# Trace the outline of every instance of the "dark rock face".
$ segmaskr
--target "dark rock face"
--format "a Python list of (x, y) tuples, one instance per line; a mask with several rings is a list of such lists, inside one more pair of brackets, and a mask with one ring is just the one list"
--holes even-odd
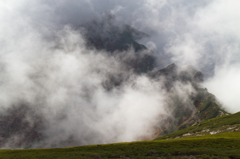
[(184, 82), (203, 82), (203, 73), (195, 69), (194, 67), (190, 66), (189, 66), (185, 68), (178, 68), (174, 63), (164, 68), (154, 72), (151, 72), (150, 75), (155, 78), (161, 76), (163, 76), (167, 78), (172, 82), (179, 80), (179, 81)]
[[(149, 50), (143, 45), (138, 43), (136, 40), (149, 36), (135, 29), (130, 26), (126, 25), (119, 27), (112, 24), (110, 20), (105, 23), (103, 22), (93, 22), (83, 27), (85, 31), (85, 37), (87, 41), (87, 46), (90, 48), (94, 48), (98, 50), (103, 50), (107, 51), (110, 56), (118, 56), (123, 63), (131, 69), (133, 69), (135, 73), (145, 73), (152, 70), (155, 67), (156, 59), (153, 52)], [(133, 52), (133, 55), (129, 55), (126, 51), (130, 50), (131, 48)]]
[(101, 22), (98, 22), (95, 21), (91, 23), (85, 24), (87, 25), (81, 26), (84, 28), (85, 32), (85, 36), (89, 47), (94, 47), (97, 49), (101, 50), (105, 50), (111, 53), (115, 51), (124, 51), (128, 50), (132, 46), (135, 52), (137, 52), (148, 49), (143, 45), (136, 42), (136, 40), (138, 40), (142, 38), (149, 36), (148, 35), (135, 29), (128, 25), (122, 25), (120, 26), (115, 24), (110, 20), (105, 20)]
[(174, 63), (162, 69), (155, 71), (157, 70), (148, 73), (150, 77), (157, 79), (160, 77), (164, 77), (165, 81), (164, 80), (164, 84), (167, 90), (170, 90), (173, 86), (176, 81), (187, 84), (187, 83), (191, 83), (194, 87), (198, 87), (197, 84), (203, 82), (203, 73), (195, 69), (194, 67), (190, 66), (189, 66), (185, 68), (180, 68), (175, 64)]

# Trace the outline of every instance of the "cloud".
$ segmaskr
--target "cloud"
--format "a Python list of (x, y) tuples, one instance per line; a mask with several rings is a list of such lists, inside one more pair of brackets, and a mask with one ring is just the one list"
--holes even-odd
[[(205, 87), (209, 87), (209, 91), (218, 94), (217, 92), (221, 92), (222, 96), (218, 98), (225, 104), (225, 108), (233, 112), (239, 111), (238, 106), (237, 106), (239, 102), (236, 97), (231, 103), (226, 97), (230, 96), (222, 89), (227, 88), (233, 88), (238, 84), (230, 79), (238, 79), (238, 75), (233, 73), (229, 73), (225, 70), (231, 70), (234, 72), (239, 69), (238, 64), (240, 60), (239, 51), (240, 46), (239, 45), (240, 39), (238, 27), (240, 24), (237, 19), (239, 19), (240, 13), (237, 7), (239, 3), (237, 0), (227, 1), (222, 0), (202, 1), (194, 1), (189, 3), (189, 1), (181, 0), (183, 1), (157, 1), (145, 2), (141, 9), (141, 13), (136, 9), (134, 13), (137, 17), (133, 24), (135, 26), (151, 35), (151, 39), (146, 39), (141, 42), (148, 44), (149, 40), (156, 45), (156, 51), (159, 56), (159, 65), (173, 62), (180, 66), (192, 65), (205, 73), (206, 78), (211, 77), (211, 81), (212, 87), (208, 81)], [(234, 92), (234, 96), (240, 93), (237, 86)], [(222, 78), (223, 74), (224, 70), (226, 76)]]
[[(165, 111), (164, 99), (165, 101), (165, 94), (161, 87), (161, 83), (155, 82), (145, 75), (138, 75), (124, 66), (117, 56), (109, 56), (108, 52), (86, 49), (85, 40), (79, 30), (75, 30), (69, 25), (65, 25), (61, 28), (48, 26), (56, 25), (49, 22), (43, 22), (41, 26), (35, 27), (39, 23), (35, 20), (36, 15), (28, 17), (27, 11), (20, 12), (21, 10), (23, 4), (13, 9), (4, 8), (9, 12), (0, 19), (4, 25), (0, 27), (0, 31), (4, 36), (1, 37), (1, 42), (5, 44), (1, 48), (0, 58), (1, 72), (1, 90), (0, 101), (1, 114), (12, 107), (17, 109), (23, 105), (34, 112), (35, 116), (29, 115), (25, 116), (27, 120), (33, 122), (30, 128), (34, 126), (35, 121), (41, 120), (41, 126), (42, 140), (31, 147), (57, 147), (92, 144), (131, 141), (140, 140), (144, 138), (151, 138), (154, 133), (154, 127), (160, 120), (160, 115), (164, 116), (169, 114)], [(109, 90), (105, 90), (104, 83), (108, 82), (110, 76), (119, 77), (124, 79), (121, 86)], [(6, 148), (17, 147), (24, 139), (24, 134), (18, 134), (10, 138), (3, 147)], [(46, 11), (46, 7), (32, 5), (38, 9)], [(124, 54), (132, 54), (130, 50)], [(8, 20), (14, 16), (14, 19)]]
[[(212, 76), (204, 85), (209, 89), (209, 91), (215, 94), (219, 100), (223, 102), (226, 109), (232, 112), (238, 111), (239, 101), (236, 97), (239, 92), (238, 82), (234, 79), (239, 79), (237, 71), (239, 68), (238, 64), (240, 59), (239, 52), (240, 52), (239, 47), (240, 38), (239, 34), (238, 25), (240, 25), (236, 19), (240, 18), (239, 12), (236, 6), (238, 5), (239, 1), (228, 1), (216, 0), (211, 2), (203, 8), (199, 8), (192, 17), (187, 16), (188, 21), (186, 27), (188, 28), (187, 32), (180, 32), (180, 35), (172, 42), (166, 48), (168, 52), (174, 55), (171, 59), (177, 63), (182, 65), (187, 64), (192, 64)], [(229, 95), (230, 91), (232, 95)]]
[(225, 66), (223, 66), (215, 69), (215, 75), (211, 78), (207, 80), (204, 84), (208, 89), (208, 90), (214, 94), (223, 105), (226, 109), (228, 111), (234, 113), (240, 111), (239, 105), (240, 105), (239, 95), (240, 91), (240, 86), (239, 82), (240, 78), (239, 73), (240, 68), (239, 65), (232, 65), (230, 66), (223, 67)]

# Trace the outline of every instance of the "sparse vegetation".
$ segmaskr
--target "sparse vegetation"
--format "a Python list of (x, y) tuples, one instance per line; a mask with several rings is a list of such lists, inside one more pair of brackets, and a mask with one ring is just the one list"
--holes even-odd
[(166, 140), (159, 140), (140, 142), (122, 143), (101, 145), (97, 145), (76, 147), (69, 148), (47, 149), (18, 150), (0, 150), (0, 159), (11, 158), (51, 158), (88, 158), (158, 158), (189, 158), (193, 156), (197, 158), (240, 158), (240, 133), (238, 132), (232, 133), (220, 134), (186, 138)]

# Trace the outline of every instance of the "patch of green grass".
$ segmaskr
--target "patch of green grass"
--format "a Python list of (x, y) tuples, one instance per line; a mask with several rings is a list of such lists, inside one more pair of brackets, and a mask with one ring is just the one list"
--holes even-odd
[(153, 158), (162, 157), (169, 158), (189, 156), (192, 155), (198, 158), (213, 158), (217, 157), (226, 158), (240, 158), (240, 132), (232, 133), (220, 134), (186, 138), (166, 140), (159, 140), (140, 142), (121, 143), (113, 144), (96, 145), (67, 148), (45, 149), (16, 150), (0, 150), (0, 158), (2, 159), (19, 158), (17, 159), (29, 158), (36, 159), (45, 158), (52, 159), (59, 158), (57, 159), (66, 158), (72, 159), (77, 158), (81, 158), (85, 159), (90, 158), (147, 158)]

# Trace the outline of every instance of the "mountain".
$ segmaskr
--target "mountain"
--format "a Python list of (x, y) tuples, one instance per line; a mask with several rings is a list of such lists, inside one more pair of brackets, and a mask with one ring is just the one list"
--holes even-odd
[[(223, 110), (221, 104), (217, 100), (214, 95), (208, 92), (207, 88), (203, 88), (200, 83), (203, 82), (203, 73), (197, 70), (193, 67), (189, 66), (185, 68), (178, 68), (174, 63), (164, 68), (156, 71), (156, 70), (149, 73), (149, 76), (157, 80), (164, 78), (164, 86), (166, 91), (171, 95), (169, 96), (171, 103), (169, 106), (171, 109), (171, 116), (167, 118), (162, 122), (164, 123), (159, 130), (155, 133), (159, 136), (165, 135), (173, 132), (190, 126), (198, 123), (205, 120), (217, 117), (219, 117), (230, 114)], [(185, 93), (183, 97), (178, 95), (180, 94), (174, 92), (178, 90), (176, 90), (175, 85), (179, 83), (179, 82), (184, 85), (185, 84), (189, 86), (193, 89), (189, 94)], [(186, 101), (182, 100), (182, 98), (190, 98)]]
[[(155, 135), (151, 138), (147, 139), (152, 139), (157, 137), (166, 135), (193, 125), (196, 125), (200, 122), (205, 120), (223, 116), (229, 114), (223, 110), (218, 103), (214, 95), (208, 92), (206, 88), (202, 88), (198, 82), (203, 80), (203, 74), (192, 67), (188, 67), (184, 69), (178, 68), (174, 63), (164, 68), (154, 72), (149, 72), (149, 76), (155, 80), (158, 81), (160, 77), (168, 79), (164, 81), (164, 86), (170, 95), (174, 90), (174, 84), (179, 81), (185, 83), (189, 83), (194, 89), (196, 93), (189, 94), (189, 101), (187, 101), (192, 103), (194, 107), (186, 106), (186, 101), (184, 101), (179, 97), (177, 95), (173, 94), (169, 97), (172, 103), (168, 105), (171, 111), (171, 115), (163, 120), (158, 120), (160, 126), (156, 125), (155, 130)], [(19, 136), (19, 140), (15, 140), (14, 147), (31, 147), (31, 145), (40, 141), (45, 137), (42, 133), (44, 129), (44, 122), (46, 122), (42, 116), (40, 116), (26, 104), (22, 104), (22, 105), (13, 109), (9, 109), (7, 113), (4, 114), (0, 114), (0, 143), (3, 144), (13, 140), (13, 137)], [(36, 120), (29, 121), (25, 118), (30, 115)]]
[[(206, 120), (202, 121), (184, 129), (174, 132), (158, 138), (155, 140), (166, 139), (170, 139), (183, 138), (192, 137), (209, 135), (218, 134), (229, 133), (236, 132), (240, 132), (240, 112), (237, 112), (239, 113), (225, 115), (225, 116), (213, 118)], [(231, 134), (227, 134), (230, 136), (231, 136)]]
[[(201, 83), (203, 80), (203, 73), (190, 66), (184, 68), (180, 68), (176, 65), (172, 64), (162, 69), (156, 69), (156, 58), (153, 52), (143, 45), (137, 42), (137, 40), (147, 35), (127, 25), (119, 27), (110, 23), (93, 22), (80, 27), (85, 29), (84, 35), (86, 39), (88, 49), (97, 50), (99, 54), (103, 49), (110, 56), (117, 57), (124, 66), (132, 73), (139, 76), (144, 75), (148, 77), (152, 80), (162, 85), (162, 89), (168, 94), (167, 109), (170, 115), (159, 119), (158, 124), (154, 126), (155, 134), (151, 139), (171, 133), (198, 123), (204, 120), (222, 116), (228, 114), (221, 107), (214, 96), (205, 89), (201, 87)], [(15, 105), (11, 108), (7, 109), (4, 113), (0, 114), (0, 147), (5, 147), (18, 148), (18, 147), (31, 148), (34, 144), (48, 138), (44, 134), (48, 121), (36, 110), (28, 102), (20, 101), (18, 105)], [(117, 75), (108, 75), (102, 85), (103, 89), (107, 92), (118, 88), (130, 78), (117, 73)], [(80, 144), (71, 136), (62, 142), (62, 145), (65, 145)], [(176, 91), (183, 89), (182, 94)], [(192, 91), (184, 90), (186, 88), (190, 88)], [(60, 115), (60, 119), (65, 118)]]
[[(118, 26), (113, 24), (110, 20), (104, 20), (106, 21), (98, 22), (94, 21), (94, 22), (86, 24), (79, 28), (84, 30), (84, 36), (87, 41), (88, 48), (92, 49), (103, 50), (107, 51), (110, 56), (118, 56), (119, 58), (129, 69), (133, 69), (137, 73), (145, 73), (149, 71), (153, 70), (156, 65), (156, 58), (153, 52), (147, 49), (147, 47), (137, 42), (140, 39), (148, 36), (147, 34), (143, 33), (128, 25), (122, 25)], [(132, 48), (132, 54), (127, 53), (125, 52)]]

